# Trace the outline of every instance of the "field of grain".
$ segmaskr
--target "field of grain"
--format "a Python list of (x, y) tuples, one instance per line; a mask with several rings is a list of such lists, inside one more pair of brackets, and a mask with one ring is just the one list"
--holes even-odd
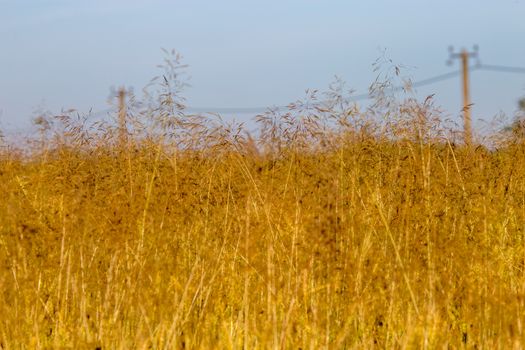
[(24, 147), (3, 146), (0, 161), (0, 349), (41, 348), (102, 349), (240, 348), (329, 349), (378, 348), (448, 348), (519, 349), (525, 347), (525, 146), (511, 139), (494, 146), (461, 146), (428, 101), (388, 101), (363, 111), (340, 101), (322, 108), (301, 110), (296, 103), (284, 115), (271, 111), (257, 118), (258, 135), (249, 136), (242, 127), (182, 113), (169, 94), (159, 94), (162, 103), (150, 114), (162, 116), (157, 124), (138, 122), (147, 115), (130, 114), (129, 130), (119, 135), (110, 126), (86, 126), (82, 119), (65, 116), (54, 119), (62, 126), (52, 129), (45, 119), (38, 120), (42, 132)]

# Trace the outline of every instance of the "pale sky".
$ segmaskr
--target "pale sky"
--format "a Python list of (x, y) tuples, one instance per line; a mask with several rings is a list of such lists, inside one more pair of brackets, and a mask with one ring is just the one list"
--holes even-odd
[[(411, 0), (388, 1), (298, 0), (235, 1), (173, 0), (93, 0), (89, 1), (41, 0), (0, 0), (0, 128), (4, 130), (25, 129), (39, 106), (59, 114), (61, 109), (77, 108), (81, 111), (108, 109), (107, 99), (111, 87), (123, 85), (139, 90), (160, 71), (155, 67), (164, 59), (160, 48), (177, 49), (188, 63), (191, 87), (185, 93), (190, 107), (254, 107), (286, 104), (302, 97), (306, 88), (326, 89), (336, 74), (358, 93), (364, 93), (376, 77), (371, 65), (383, 52), (396, 63), (409, 67), (403, 71), (415, 81), (459, 69), (459, 62), (447, 67), (448, 45), (470, 48), (475, 44), (479, 45), (480, 61), (485, 64), (525, 67), (525, 0), (441, 0), (437, 1)], [(525, 74), (478, 71), (471, 75), (474, 119), (489, 119), (501, 111), (512, 115), (516, 109), (518, 98), (525, 96)], [(418, 97), (435, 93), (435, 101), (455, 117), (461, 109), (460, 80), (456, 78), (418, 89)], [(238, 114), (237, 120), (250, 117)]]

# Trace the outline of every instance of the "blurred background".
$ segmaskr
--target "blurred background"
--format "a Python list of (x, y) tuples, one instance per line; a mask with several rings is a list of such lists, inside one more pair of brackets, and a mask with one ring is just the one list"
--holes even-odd
[[(117, 87), (124, 86), (138, 93), (159, 71), (157, 66), (164, 58), (161, 48), (174, 49), (182, 55), (190, 85), (184, 92), (190, 110), (218, 112), (226, 118), (248, 120), (261, 108), (285, 105), (303, 96), (306, 88), (326, 90), (336, 75), (344, 80), (357, 96), (365, 95), (378, 73), (372, 65), (378, 58), (401, 67), (401, 76), (423, 84), (414, 90), (420, 100), (433, 93), (435, 102), (445, 110), (445, 115), (460, 122), (462, 109), (461, 62), (457, 59), (447, 66), (451, 44), (456, 54), (463, 48), (472, 51), (475, 44), (479, 46), (478, 56), (468, 63), (474, 68), (470, 75), (473, 125), (477, 131), (497, 115), (512, 119), (518, 109), (518, 101), (525, 96), (525, 0), (425, 1), (420, 0), (320, 1), (309, 0), (265, 1), (173, 1), (95, 0), (83, 2), (52, 0), (0, 1), (0, 129), (7, 133), (22, 133), (31, 131), (31, 121), (43, 111), (55, 114), (71, 109), (103, 116), (114, 112), (107, 99)], [(366, 105), (366, 98), (361, 98), (359, 104)]]

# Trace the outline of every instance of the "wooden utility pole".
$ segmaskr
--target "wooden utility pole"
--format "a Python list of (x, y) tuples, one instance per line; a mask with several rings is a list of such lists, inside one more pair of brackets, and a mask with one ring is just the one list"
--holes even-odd
[(471, 107), (470, 95), (469, 80), (469, 58), (478, 58), (478, 47), (474, 46), (473, 52), (468, 52), (465, 48), (459, 53), (454, 53), (452, 47), (449, 48), (450, 56), (448, 63), (452, 64), (453, 59), (457, 58), (461, 59), (462, 73), (463, 106), (464, 135), (464, 141), (465, 145), (470, 146), (472, 143), (472, 130)]
[(126, 92), (123, 87), (118, 90), (118, 104), (119, 112), (118, 110), (119, 134), (119, 144), (123, 149), (127, 142), (127, 134), (126, 117), (127, 113), (126, 108), (126, 100), (125, 102)]
[(469, 54), (466, 50), (462, 50), (461, 55), (462, 64), (463, 86), (463, 101), (464, 125), (464, 141), (467, 146), (470, 146), (472, 142), (472, 137), (471, 114), (471, 106), (469, 90), (469, 75), (468, 62)]

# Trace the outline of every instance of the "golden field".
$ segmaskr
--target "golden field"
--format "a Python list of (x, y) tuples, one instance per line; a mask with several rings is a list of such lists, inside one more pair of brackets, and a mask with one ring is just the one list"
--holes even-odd
[(243, 348), (324, 349), (387, 348), (400, 349), (440, 348), (517, 349), (525, 347), (525, 149), (522, 143), (506, 142), (497, 147), (461, 147), (445, 135), (427, 102), (418, 104), (411, 102), (379, 108), (390, 120), (372, 126), (373, 111), (360, 112), (348, 105), (285, 115), (266, 114), (258, 119), (260, 134), (251, 137), (238, 128), (196, 118), (158, 126), (163, 133), (152, 133), (135, 125), (119, 143), (111, 130), (92, 132), (62, 116), (63, 131), (53, 134), (45, 130), (26, 149), (4, 148), (0, 158), (0, 348), (143, 349), (239, 349)]

